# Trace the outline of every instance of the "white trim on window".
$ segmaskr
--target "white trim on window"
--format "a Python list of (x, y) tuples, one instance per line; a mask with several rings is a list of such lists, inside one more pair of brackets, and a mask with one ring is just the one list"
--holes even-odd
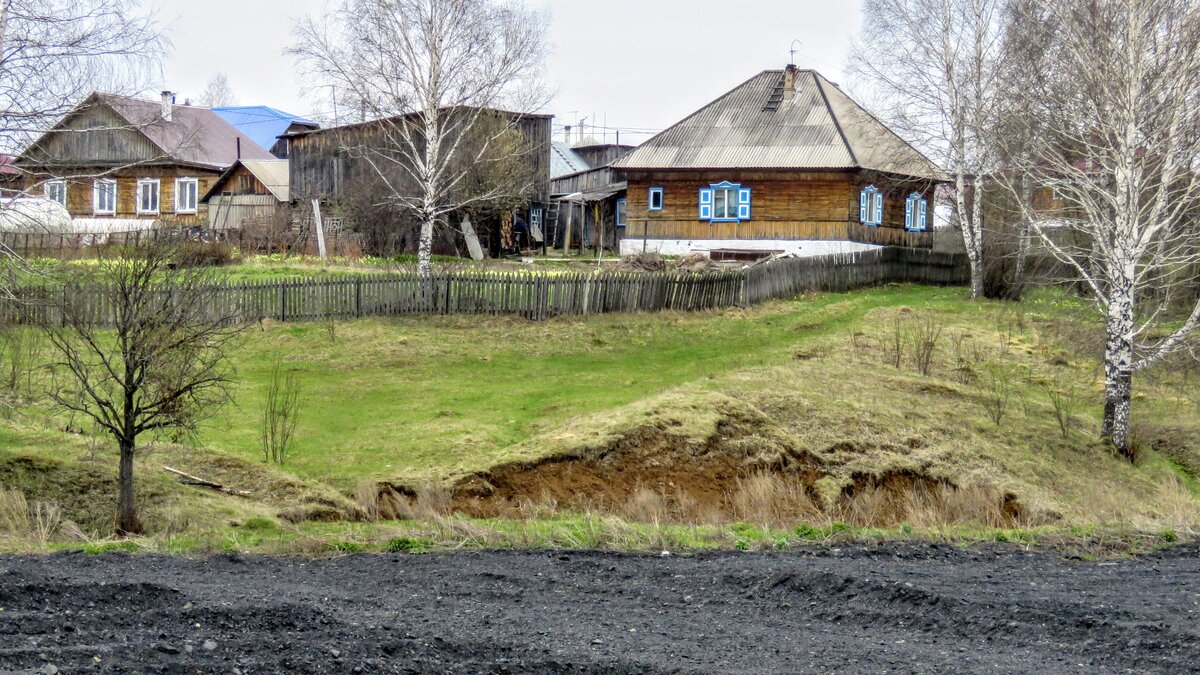
[(66, 180), (52, 180), (45, 183), (44, 188), (45, 198), (66, 207), (68, 199), (68, 192)]
[(160, 210), (161, 186), (160, 179), (154, 178), (143, 178), (138, 180), (136, 193), (137, 201), (136, 210), (138, 214), (158, 214)]
[(175, 212), (179, 214), (194, 214), (198, 212), (198, 179), (194, 178), (177, 178), (175, 181)]
[(648, 211), (654, 212), (663, 211), (664, 205), (664, 188), (660, 187), (651, 187), (648, 191)]
[(97, 215), (115, 215), (118, 193), (117, 181), (110, 179), (95, 179), (93, 186), (93, 213)]

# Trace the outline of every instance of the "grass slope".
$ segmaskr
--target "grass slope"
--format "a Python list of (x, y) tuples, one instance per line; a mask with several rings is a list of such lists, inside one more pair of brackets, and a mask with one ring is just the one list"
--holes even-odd
[[(549, 456), (588, 458), (647, 428), (661, 430), (680, 448), (701, 449), (736, 427), (735, 449), (759, 461), (773, 451), (808, 456), (825, 477), (818, 489), (835, 495), (873, 477), (915, 475), (960, 486), (980, 484), (1017, 496), (1033, 522), (1074, 529), (1108, 526), (1189, 531), (1197, 526), (1200, 423), (1196, 416), (1197, 386), (1169, 367), (1140, 381), (1135, 409), (1145, 453), (1136, 467), (1113, 457), (1095, 440), (1101, 389), (1094, 352), (1098, 329), (1083, 304), (1056, 291), (1040, 292), (1021, 305), (968, 301), (961, 290), (894, 286), (855, 293), (804, 297), (748, 309), (699, 314), (613, 315), (533, 323), (505, 317), (424, 317), (365, 320), (337, 323), (333, 340), (324, 324), (267, 324), (250, 330), (232, 357), (239, 373), (234, 405), (221, 410), (191, 449), (167, 445), (143, 460), (149, 503), (169, 504), (159, 514), (195, 512), (165, 519), (164, 531), (177, 539), (204, 527), (237, 545), (337, 539), (469, 541), (484, 545), (535, 543), (633, 546), (778, 541), (767, 526), (736, 532), (704, 525), (647, 530), (603, 517), (552, 515), (551, 519), (523, 524), (459, 519), (380, 525), (347, 523), (262, 526), (261, 517), (360, 519), (362, 510), (348, 498), (366, 482), (414, 485), (450, 480), (509, 462), (535, 463)], [(59, 462), (65, 471), (85, 470), (96, 495), (104, 485), (80, 437), (46, 430), (44, 407), (33, 405), (0, 433), (0, 475), (34, 499), (60, 498), (80, 476), (47, 489), (13, 468), (31, 457)], [(303, 388), (297, 443), (285, 468), (265, 466), (258, 447), (259, 415), (274, 362), (294, 370)], [(909, 354), (899, 369), (886, 356), (898, 326), (905, 336), (929, 317), (942, 329), (932, 373), (919, 375)], [(249, 501), (179, 486), (160, 471), (165, 463), (257, 493)], [(1063, 438), (1047, 390), (1073, 391), (1069, 433)], [(999, 426), (987, 414), (998, 380), (1008, 394), (1005, 415)], [(826, 522), (801, 533), (826, 536), (842, 527)], [(229, 523), (259, 522), (251, 535)]]

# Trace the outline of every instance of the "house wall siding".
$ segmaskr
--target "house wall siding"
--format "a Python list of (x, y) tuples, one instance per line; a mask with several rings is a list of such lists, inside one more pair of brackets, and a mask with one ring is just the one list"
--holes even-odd
[[(686, 172), (682, 171), (628, 172), (628, 209), (626, 237), (674, 240), (823, 240), (926, 247), (933, 245), (931, 232), (905, 232), (905, 200), (912, 192), (920, 192), (930, 199), (929, 215), (932, 219), (933, 184), (900, 181), (867, 172), (801, 171), (759, 172), (734, 170), (718, 172)], [(752, 189), (752, 212), (750, 220), (737, 223), (711, 223), (699, 219), (698, 200), (700, 190), (725, 180)], [(859, 221), (859, 194), (863, 187), (872, 184), (884, 192), (884, 223), (879, 227), (862, 226)], [(663, 211), (648, 211), (648, 190), (652, 187), (664, 188)]]
[[(63, 171), (63, 175), (88, 177), (64, 178), (67, 183), (67, 208), (71, 216), (77, 218), (158, 219), (168, 219), (186, 226), (203, 225), (208, 222), (207, 205), (199, 202), (196, 214), (176, 214), (175, 209), (175, 178), (197, 178), (199, 197), (220, 177), (218, 173), (186, 167), (146, 167), (128, 168), (107, 175), (102, 168), (77, 168)], [(90, 176), (115, 180), (117, 184), (116, 214), (95, 214), (93, 206), (93, 184), (95, 179)], [(156, 178), (160, 180), (159, 214), (138, 214), (137, 209), (137, 183), (142, 178)], [(44, 181), (32, 177), (24, 179), (25, 192), (38, 197), (44, 196)]]

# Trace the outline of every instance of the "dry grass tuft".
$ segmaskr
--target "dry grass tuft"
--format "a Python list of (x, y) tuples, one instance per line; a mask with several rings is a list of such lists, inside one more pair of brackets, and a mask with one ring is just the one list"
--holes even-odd
[(0, 489), (0, 535), (32, 543), (43, 548), (52, 540), (62, 525), (61, 511), (57, 505), (41, 502), (29, 502), (21, 491)]

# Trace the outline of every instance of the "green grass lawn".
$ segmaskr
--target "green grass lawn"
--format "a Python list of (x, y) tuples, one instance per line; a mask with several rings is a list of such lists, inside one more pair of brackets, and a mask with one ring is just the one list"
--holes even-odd
[(223, 411), (202, 437), (208, 447), (246, 457), (260, 457), (257, 420), (274, 360), (294, 369), (302, 386), (300, 421), (291, 470), (347, 486), (366, 479), (409, 480), (418, 477), (443, 475), (458, 465), (477, 466), (503, 449), (581, 417), (613, 409), (688, 382), (699, 382), (740, 369), (783, 364), (793, 360), (795, 352), (814, 337), (837, 337), (872, 308), (901, 305), (975, 311), (958, 290), (897, 287), (866, 293), (821, 296), (757, 308), (708, 314), (618, 315), (565, 319), (539, 324), (517, 319), (482, 317), (372, 319), (339, 325), (335, 343), (320, 324), (273, 325), (250, 332), (236, 358), (240, 380), (236, 406)]
[[(240, 534), (238, 523), (288, 511), (292, 502), (345, 515), (355, 513), (354, 493), (366, 483), (429, 484), (508, 462), (557, 455), (579, 458), (644, 425), (657, 426), (697, 448), (732, 420), (749, 459), (781, 444), (820, 459), (831, 473), (817, 490), (842, 491), (864, 476), (918, 475), (959, 484), (984, 484), (1015, 493), (1045, 527), (1080, 528), (1188, 528), (1197, 524), (1200, 464), (1200, 395), (1172, 364), (1139, 381), (1135, 408), (1144, 457), (1136, 467), (1114, 457), (1095, 439), (1102, 391), (1095, 352), (1100, 324), (1085, 303), (1058, 290), (1038, 291), (1020, 305), (969, 300), (961, 288), (891, 286), (851, 293), (814, 295), (743, 309), (691, 314), (669, 313), (562, 318), (540, 323), (505, 317), (413, 317), (340, 322), (300, 324), (267, 323), (247, 329), (231, 357), (237, 372), (233, 404), (219, 410), (190, 444), (160, 449), (141, 460), (154, 488), (154, 510), (170, 522), (165, 550), (186, 549), (202, 520), (209, 547), (214, 537), (236, 542), (264, 540), (262, 533)], [(459, 537), (485, 545), (520, 545), (544, 535), (554, 545), (627, 541), (651, 547), (665, 535), (673, 541), (728, 546), (747, 537), (719, 529), (650, 530), (561, 513), (563, 525), (447, 520), (387, 527), (301, 525), (275, 537), (301, 547), (333, 537), (364, 537), (378, 547), (395, 535), (446, 543)], [(88, 453), (86, 437), (59, 431), (68, 421), (33, 403), (0, 425), (0, 466), (36, 492), (49, 482), (33, 478), (19, 458), (32, 455), (70, 463), (72, 472)], [(260, 414), (274, 364), (293, 370), (301, 385), (300, 417), (294, 449), (283, 467), (265, 465), (259, 445)], [(906, 332), (928, 318), (941, 329), (933, 372), (922, 376), (907, 359), (900, 369), (888, 364), (885, 353), (898, 325)], [(272, 486), (255, 502), (195, 493), (156, 473), (167, 463), (235, 483)], [(1012, 393), (1001, 425), (988, 416), (989, 376), (1000, 372)], [(1050, 386), (1072, 390), (1071, 430), (1063, 439), (1047, 395)], [(109, 464), (87, 461), (88, 481), (99, 484)], [(753, 539), (755, 546), (773, 546), (778, 533)]]

